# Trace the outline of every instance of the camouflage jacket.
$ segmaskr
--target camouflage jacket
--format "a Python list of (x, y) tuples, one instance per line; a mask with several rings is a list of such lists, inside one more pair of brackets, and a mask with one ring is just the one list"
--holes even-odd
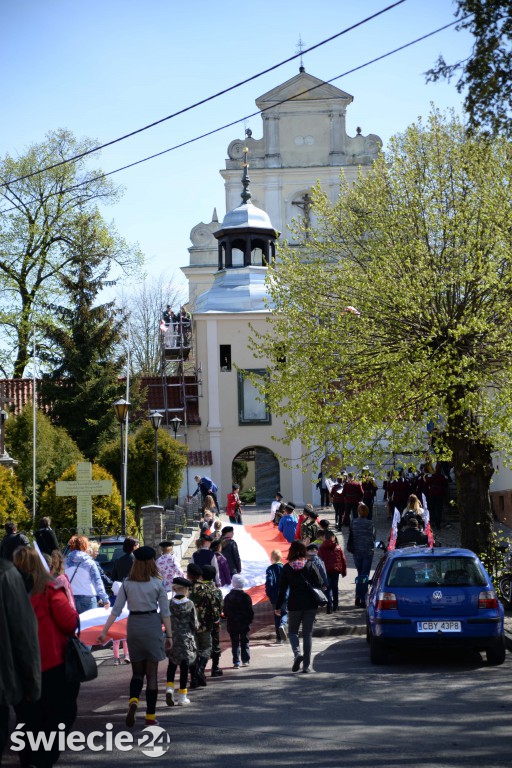
[(190, 598), (195, 605), (197, 617), (198, 631), (210, 631), (216, 623), (220, 620), (223, 604), (222, 593), (211, 580), (206, 582), (196, 582), (191, 589)]

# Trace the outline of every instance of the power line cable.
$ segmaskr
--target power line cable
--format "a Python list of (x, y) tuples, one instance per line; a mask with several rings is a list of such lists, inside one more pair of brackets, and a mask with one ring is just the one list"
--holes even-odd
[(195, 103), (167, 116), (115, 139), (49, 166), (1, 184), (0, 188), (18, 182), (77, 160), (115, 144), (192, 110), (263, 76), (300, 57), (346, 34), (404, 3), (407, 0), (397, 0), (396, 2), (356, 23), (300, 52), (264, 70)]
[[(470, 16), (466, 16), (443, 26), (375, 58), (370, 60), (328, 80), (322, 82), (296, 95), (275, 103), (270, 106), (244, 116), (190, 139), (184, 141), (171, 147), (111, 171), (103, 173), (53, 194), (56, 195), (73, 191), (88, 183), (92, 183), (166, 154), (210, 136), (235, 125), (297, 98), (316, 89), (362, 69), (399, 52), (457, 24)], [(15, 210), (19, 206), (13, 206), (9, 208), (0, 210), (0, 214)], [(34, 202), (39, 198), (32, 198), (29, 202)]]

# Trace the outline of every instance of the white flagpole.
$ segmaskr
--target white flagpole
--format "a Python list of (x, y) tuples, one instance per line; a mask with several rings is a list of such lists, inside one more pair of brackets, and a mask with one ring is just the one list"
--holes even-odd
[[(131, 337), (131, 329), (130, 322), (128, 319), (127, 357), (126, 390), (126, 401), (130, 404), (130, 359)], [(124, 482), (125, 494), (127, 487), (127, 479), (128, 457), (128, 425), (129, 413), (127, 408), (125, 420), (125, 434), (124, 457)]]
[(36, 495), (36, 460), (37, 438), (37, 416), (36, 397), (37, 393), (36, 380), (36, 333), (34, 327), (33, 334), (33, 512), (32, 516), (33, 518), (33, 525), (35, 525), (36, 509), (37, 496)]

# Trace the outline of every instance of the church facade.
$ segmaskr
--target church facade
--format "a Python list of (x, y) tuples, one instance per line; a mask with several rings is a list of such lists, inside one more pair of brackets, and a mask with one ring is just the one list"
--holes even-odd
[(233, 481), (233, 461), (245, 461), (250, 469), (243, 488), (255, 486), (257, 503), (268, 503), (278, 489), (297, 504), (320, 500), (315, 484), (319, 468), (304, 461), (301, 443), (286, 445), (280, 441), (284, 433), (283, 422), (267, 410), (244, 371), (256, 376), (269, 376), (264, 360), (254, 358), (248, 343), (254, 332), (271, 333), (267, 320), (270, 314), (265, 287), (267, 264), (279, 256), (277, 235), (296, 246), (290, 227), (292, 219), (313, 226), (310, 198), (311, 189), (318, 180), (333, 203), (339, 192), (340, 171), (349, 182), (355, 180), (360, 168), (372, 164), (382, 143), (374, 133), (364, 136), (358, 127), (354, 136), (346, 134), (346, 112), (354, 97), (306, 73), (302, 66), (299, 74), (256, 99), (263, 125), (262, 138), (255, 138), (249, 129), (245, 138), (230, 141), (222, 176), (224, 180), (226, 215), (220, 223), (215, 211), (210, 223), (201, 222), (192, 229), (188, 265), (182, 268), (189, 282), (190, 309), (193, 318), (194, 354), (201, 373), (203, 395), (198, 402), (200, 424), (188, 426), (187, 440), (190, 451), (211, 452), (211, 466), (196, 470), (189, 466), (189, 476), (209, 474), (219, 487), (219, 500), (224, 501)]

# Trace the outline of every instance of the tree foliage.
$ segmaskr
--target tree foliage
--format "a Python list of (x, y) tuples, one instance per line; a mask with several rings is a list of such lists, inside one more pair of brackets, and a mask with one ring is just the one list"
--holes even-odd
[(23, 491), (18, 477), (8, 468), (0, 466), (0, 526), (9, 520), (16, 522), (20, 530), (26, 530), (31, 527), (31, 520), (23, 500)]
[[(49, 133), (44, 142), (29, 147), (25, 154), (17, 158), (6, 155), (0, 163), (0, 199), (2, 211), (0, 215), (0, 325), (3, 354), (0, 363), (4, 375), (22, 376), (29, 357), (29, 340), (34, 326), (38, 328), (41, 344), (41, 330), (53, 326), (53, 305), (57, 296), (65, 296), (62, 276), (69, 276), (80, 257), (84, 214), (95, 220), (95, 238), (101, 245), (101, 266), (105, 276), (112, 267), (122, 274), (133, 271), (140, 264), (140, 254), (137, 248), (126, 243), (117, 233), (113, 225), (105, 222), (98, 213), (97, 204), (115, 203), (121, 192), (96, 169), (88, 169), (86, 157), (35, 175), (31, 174), (91, 148), (95, 144), (89, 140), (77, 141), (70, 132), (61, 129)], [(29, 176), (20, 181), (15, 179)]]
[[(83, 459), (82, 453), (65, 429), (53, 426), (48, 416), (38, 409), (36, 413), (36, 470), (37, 498), (47, 483), (54, 482), (72, 464)], [(6, 444), (13, 458), (18, 462), (15, 468), (15, 473), (20, 482), (26, 498), (32, 499), (33, 477), (33, 413), (32, 404), (28, 403), (22, 410), (19, 415), (9, 418), (5, 425), (6, 433)]]
[(456, 17), (461, 19), (456, 29), (469, 30), (474, 38), (473, 48), (469, 58), (449, 65), (441, 55), (435, 66), (427, 72), (427, 80), (434, 81), (444, 78), (449, 80), (458, 75), (456, 86), (458, 92), (466, 91), (464, 106), (469, 118), (470, 125), (474, 128), (487, 129), (491, 134), (512, 136), (512, 6), (509, 0), (457, 0)]
[[(113, 477), (103, 467), (92, 464), (92, 480), (113, 480), (113, 493), (109, 496), (92, 496), (92, 515), (93, 527), (103, 531), (120, 531), (121, 521), (121, 495)], [(55, 482), (47, 483), (47, 485), (42, 494), (39, 507), (40, 516), (46, 515), (52, 517), (52, 527), (68, 529), (72, 531), (76, 529), (77, 516), (76, 497), (57, 497), (55, 491)], [(58, 479), (65, 481), (72, 481), (76, 479), (76, 464), (72, 464)], [(132, 513), (127, 509), (127, 533), (135, 532), (136, 528)]]
[(511, 456), (512, 412), (512, 313), (512, 205), (510, 193), (512, 158), (507, 141), (471, 136), (457, 119), (433, 113), (426, 124), (419, 122), (391, 141), (388, 157), (380, 156), (368, 174), (349, 187), (343, 180), (340, 195), (333, 205), (319, 187), (313, 192), (319, 228), (312, 230), (301, 254), (290, 248), (282, 249), (279, 261), (269, 272), (268, 286), (275, 308), (270, 319), (273, 334), (255, 339), (257, 355), (270, 360), (271, 379), (266, 392), (273, 412), (284, 416), (288, 442), (298, 437), (308, 450), (342, 455), (345, 462), (383, 461), (390, 452), (408, 453), (426, 450), (428, 421), (438, 425), (437, 456), (454, 459), (463, 543), (480, 552), (489, 544), (492, 521), (488, 486), (493, 472), (492, 451), (498, 449)]
[(52, 351), (42, 356), (51, 372), (42, 376), (41, 395), (44, 403), (48, 407), (53, 421), (64, 426), (88, 458), (93, 459), (102, 445), (115, 435), (116, 421), (112, 404), (123, 394), (119, 378), (126, 362), (121, 351), (122, 331), (122, 316), (116, 311), (115, 303), (95, 304), (104, 274), (104, 248), (100, 232), (96, 230), (97, 220), (83, 217), (80, 248), (81, 256), (70, 268), (67, 275), (62, 275), (61, 282), (72, 307), (53, 304), (55, 322), (47, 331), (47, 336), (52, 343)]
[[(127, 496), (135, 505), (138, 512), (143, 505), (154, 502), (155, 480), (155, 432), (150, 422), (143, 423), (136, 433), (128, 437), (128, 469)], [(187, 463), (186, 448), (163, 429), (159, 428), (158, 434), (159, 488), (159, 499), (177, 495), (182, 484), (184, 469)], [(103, 447), (98, 457), (98, 462), (103, 466), (119, 481), (120, 477), (120, 441), (116, 440)]]

